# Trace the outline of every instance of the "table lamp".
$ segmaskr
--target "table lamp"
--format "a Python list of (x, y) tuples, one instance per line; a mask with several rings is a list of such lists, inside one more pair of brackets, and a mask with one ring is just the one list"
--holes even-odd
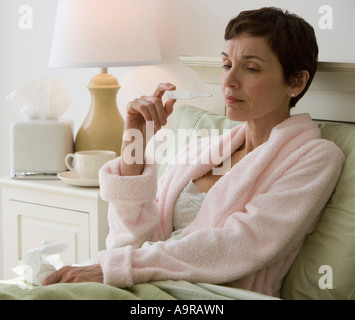
[(91, 107), (75, 138), (75, 151), (86, 150), (113, 150), (119, 157), (121, 150), (122, 136), (124, 128), (124, 122), (117, 107), (116, 98), (120, 86), (116, 78), (108, 73), (108, 67), (124, 67), (156, 64), (160, 62), (160, 52), (148, 0), (59, 0), (48, 67), (62, 67), (66, 68), (95, 67), (101, 68), (101, 73), (91, 79), (88, 86), (91, 96)]

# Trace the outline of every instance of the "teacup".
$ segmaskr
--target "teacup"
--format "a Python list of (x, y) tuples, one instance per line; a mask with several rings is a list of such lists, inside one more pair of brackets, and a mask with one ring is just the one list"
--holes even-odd
[[(88, 150), (86, 151), (81, 151), (74, 153), (67, 154), (65, 158), (65, 163), (68, 169), (77, 173), (80, 179), (98, 179), (98, 173), (101, 167), (107, 162), (116, 158), (116, 154), (114, 151), (100, 150)], [(72, 164), (70, 163), (69, 159), (73, 159)]]

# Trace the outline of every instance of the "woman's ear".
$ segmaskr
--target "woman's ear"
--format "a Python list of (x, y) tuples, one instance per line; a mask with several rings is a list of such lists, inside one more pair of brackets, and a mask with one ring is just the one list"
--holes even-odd
[(299, 72), (298, 71), (297, 75), (292, 77), (289, 83), (290, 83), (290, 96), (295, 97), (302, 93), (306, 86), (310, 77), (309, 73), (307, 70), (303, 70)]

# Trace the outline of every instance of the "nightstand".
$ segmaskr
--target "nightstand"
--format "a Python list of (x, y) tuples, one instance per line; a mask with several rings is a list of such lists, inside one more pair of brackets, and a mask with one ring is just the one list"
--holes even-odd
[(11, 269), (19, 264), (24, 253), (28, 250), (40, 246), (42, 240), (50, 242), (65, 242), (71, 248), (60, 255), (65, 264), (77, 264), (96, 257), (98, 252), (105, 249), (105, 242), (108, 231), (107, 213), (109, 204), (101, 199), (99, 193), (99, 188), (90, 188), (70, 186), (59, 180), (18, 180), (5, 177), (0, 179), (2, 195), (3, 254), (4, 268), (4, 278), (9, 279), (15, 276)]

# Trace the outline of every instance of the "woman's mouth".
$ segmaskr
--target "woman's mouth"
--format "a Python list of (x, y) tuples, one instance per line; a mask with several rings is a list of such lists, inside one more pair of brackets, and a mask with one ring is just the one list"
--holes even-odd
[(225, 100), (226, 104), (234, 104), (243, 102), (245, 100), (242, 100), (232, 96), (225, 96)]

